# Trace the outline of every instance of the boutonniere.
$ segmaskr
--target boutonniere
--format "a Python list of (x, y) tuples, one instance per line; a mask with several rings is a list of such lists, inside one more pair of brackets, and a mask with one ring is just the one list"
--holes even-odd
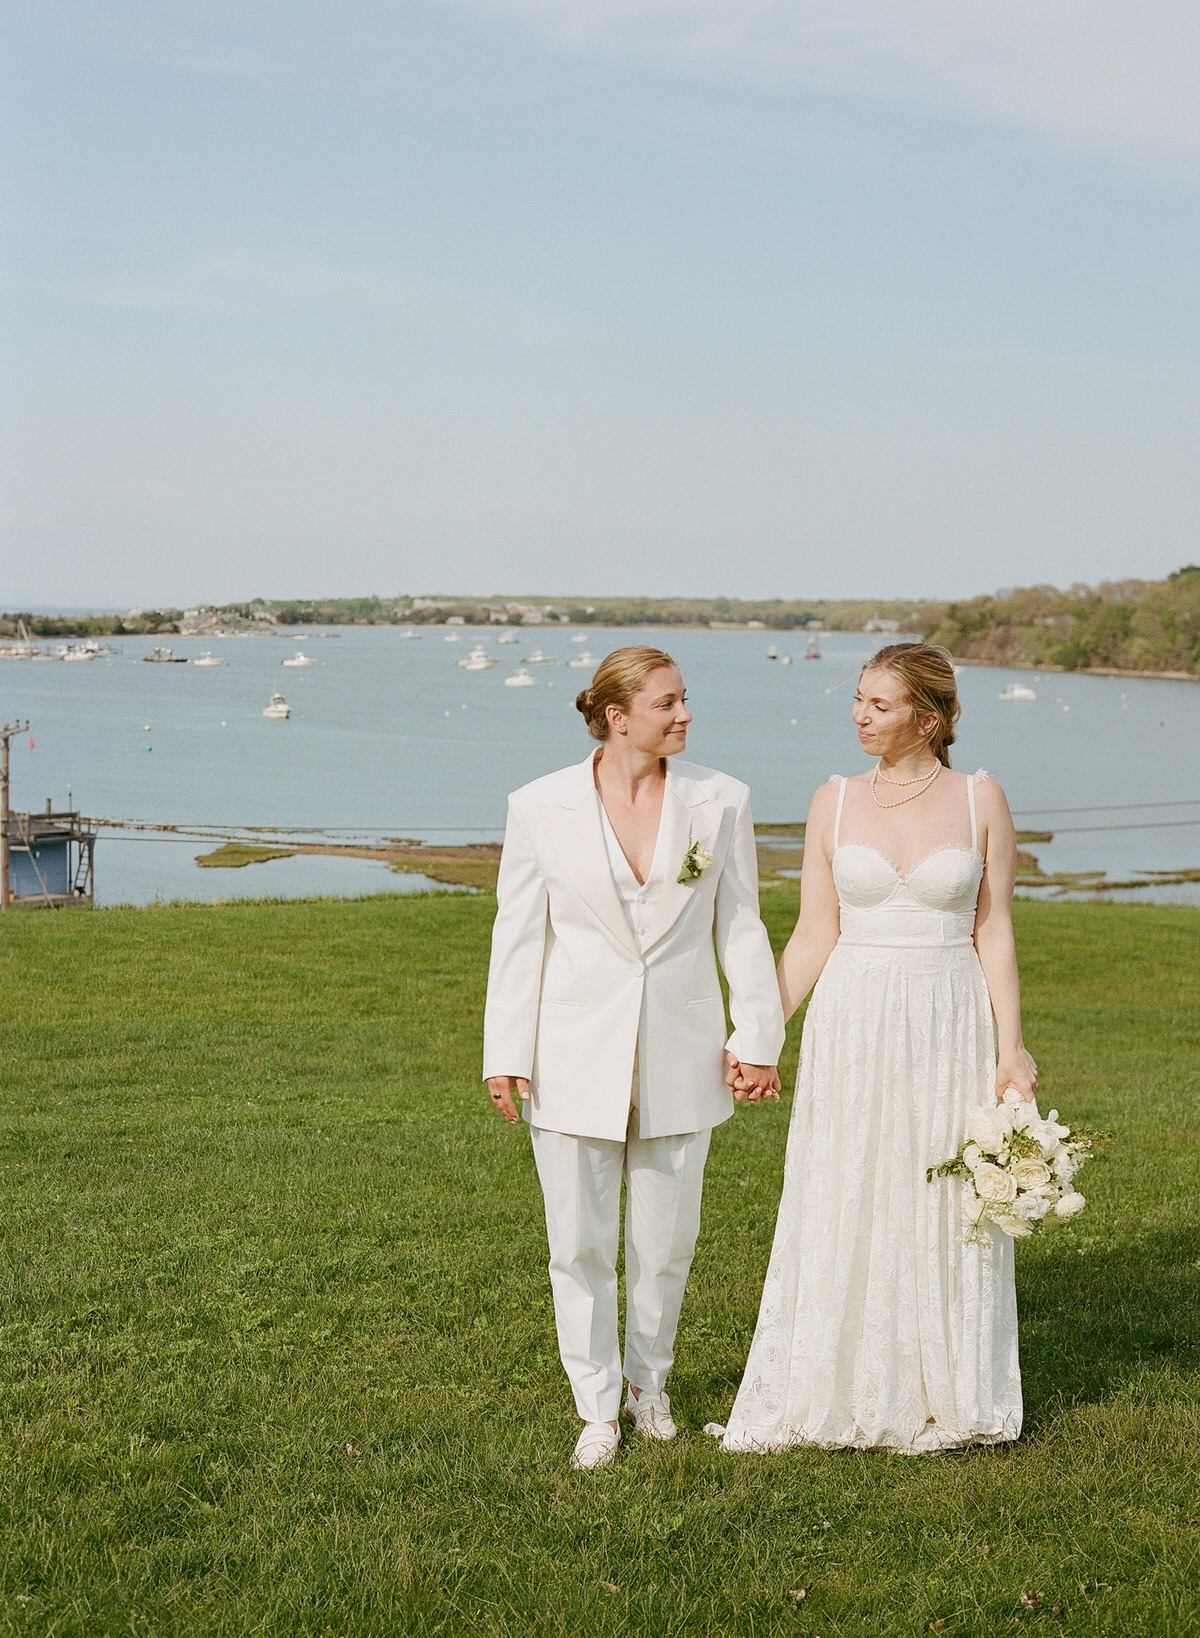
[(700, 878), (703, 874), (714, 862), (713, 855), (694, 840), (691, 827), (689, 827), (689, 844), (676, 882), (685, 885)]

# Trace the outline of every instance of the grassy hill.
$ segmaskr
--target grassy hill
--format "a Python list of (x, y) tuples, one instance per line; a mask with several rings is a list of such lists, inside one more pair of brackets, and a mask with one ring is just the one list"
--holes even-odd
[[(1017, 905), (1030, 1037), (1049, 1097), (1073, 1120), (1116, 1127), (1119, 1145), (1085, 1175), (1092, 1209), (1052, 1238), (1017, 1247), (1028, 1426), (1017, 1447), (931, 1458), (859, 1454), (726, 1458), (698, 1430), (728, 1410), (752, 1330), (778, 1195), (787, 1107), (743, 1110), (714, 1137), (700, 1249), (684, 1310), (673, 1390), (684, 1433), (674, 1447), (631, 1448), (612, 1472), (583, 1477), (565, 1469), (576, 1425), (556, 1357), (539, 1195), (526, 1136), (497, 1121), (476, 1078), (491, 899), (459, 897), (7, 914), (0, 924), (0, 1165), (5, 1191), (0, 1268), (0, 1634), (383, 1638), (392, 1636), (834, 1638), (1042, 1631), (1166, 1638), (1200, 1630), (1195, 1453), (1200, 1436), (1196, 1070), (1200, 1045), (1200, 912), (1136, 906)], [(796, 903), (794, 885), (763, 892), (773, 938), (785, 938)]]

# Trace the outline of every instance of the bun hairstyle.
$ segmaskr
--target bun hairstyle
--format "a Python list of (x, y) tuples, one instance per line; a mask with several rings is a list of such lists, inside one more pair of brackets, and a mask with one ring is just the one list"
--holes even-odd
[(929, 748), (943, 765), (950, 766), (949, 748), (955, 741), (955, 727), (961, 712), (952, 657), (946, 649), (919, 641), (889, 645), (879, 649), (867, 662), (862, 671), (886, 670), (903, 682), (917, 722), (933, 714), (936, 720), (928, 739)]
[(648, 676), (657, 669), (676, 666), (674, 660), (664, 651), (645, 645), (634, 645), (615, 650), (605, 657), (595, 671), (591, 685), (576, 695), (576, 708), (583, 716), (592, 738), (604, 742), (612, 730), (607, 714), (609, 705), (628, 713), (634, 698), (642, 689)]

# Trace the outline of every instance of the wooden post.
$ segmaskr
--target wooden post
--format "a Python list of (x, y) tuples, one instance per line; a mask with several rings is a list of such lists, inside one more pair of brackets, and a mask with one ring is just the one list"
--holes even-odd
[(27, 722), (5, 723), (0, 730), (2, 746), (0, 753), (0, 911), (10, 907), (11, 898), (9, 876), (9, 743), (12, 736), (29, 731)]

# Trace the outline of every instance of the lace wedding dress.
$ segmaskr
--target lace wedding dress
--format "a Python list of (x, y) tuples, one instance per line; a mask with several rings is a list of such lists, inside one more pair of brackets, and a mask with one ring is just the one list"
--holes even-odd
[(778, 1221), (754, 1341), (722, 1444), (725, 1451), (776, 1450), (799, 1444), (921, 1452), (1017, 1438), (1022, 1418), (1012, 1240), (993, 1229), (985, 1246), (966, 1244), (957, 1182), (926, 1179), (926, 1168), (956, 1153), (968, 1110), (994, 1101), (995, 1049), (991, 1006), (972, 936), (983, 865), (977, 845), (975, 786), (983, 771), (967, 780), (972, 847), (940, 846), (903, 878), (888, 858), (867, 843), (839, 841), (846, 782), (841, 779), (834, 832), (833, 872), (840, 903), (840, 938), (814, 990), (806, 1017)]

